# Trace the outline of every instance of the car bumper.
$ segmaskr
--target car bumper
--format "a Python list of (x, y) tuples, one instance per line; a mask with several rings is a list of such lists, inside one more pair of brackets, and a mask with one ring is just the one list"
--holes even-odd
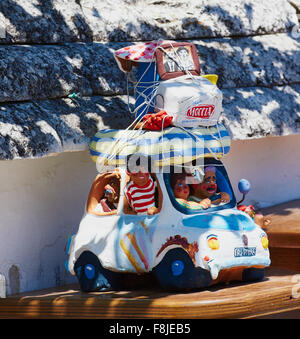
[(271, 260), (267, 257), (238, 257), (240, 258), (229, 259), (223, 260), (225, 259), (214, 259), (208, 262), (208, 266), (211, 276), (213, 280), (217, 279), (220, 271), (225, 270), (236, 267), (266, 267), (270, 266)]

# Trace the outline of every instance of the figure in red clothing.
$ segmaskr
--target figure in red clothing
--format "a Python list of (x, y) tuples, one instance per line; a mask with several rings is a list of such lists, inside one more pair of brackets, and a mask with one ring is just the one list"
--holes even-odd
[(131, 179), (126, 186), (125, 190), (125, 194), (124, 209), (125, 213), (144, 214), (152, 215), (158, 213), (158, 209), (155, 205), (155, 192), (156, 184), (152, 178), (148, 170), (149, 163), (148, 159), (144, 159), (138, 158), (136, 163), (128, 160), (127, 173)]

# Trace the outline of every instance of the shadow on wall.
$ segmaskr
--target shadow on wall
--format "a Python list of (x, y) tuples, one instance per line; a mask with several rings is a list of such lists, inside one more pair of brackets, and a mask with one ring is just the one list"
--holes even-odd
[[(7, 0), (0, 3), (0, 11), (16, 28), (19, 33), (32, 38), (43, 44), (50, 42), (62, 45), (48, 46), (30, 45), (26, 46), (14, 45), (14, 51), (19, 52), (13, 56), (9, 46), (2, 46), (1, 51), (0, 71), (3, 75), (0, 84), (0, 99), (3, 103), (0, 117), (2, 122), (14, 125), (13, 133), (0, 134), (0, 158), (14, 158), (17, 151), (19, 157), (34, 156), (38, 153), (44, 154), (50, 152), (49, 145), (56, 145), (55, 150), (63, 147), (66, 142), (80, 143), (84, 137), (88, 143), (97, 130), (100, 116), (104, 126), (114, 128), (125, 128), (132, 120), (126, 103), (117, 97), (111, 97), (116, 94), (125, 94), (126, 88), (125, 76), (121, 72), (114, 60), (111, 43), (95, 43), (91, 27), (79, 12), (71, 19), (78, 33), (74, 33), (60, 12), (54, 8), (53, 0), (38, 0), (36, 7), (41, 14), (35, 17), (13, 0)], [(259, 65), (255, 64), (257, 60), (257, 50), (265, 52), (265, 46), (259, 41), (248, 35), (246, 44), (241, 42), (240, 37), (223, 39), (208, 39), (206, 44), (195, 42), (199, 55), (205, 55), (206, 59), (201, 65), (203, 73), (215, 73), (219, 75), (219, 87), (226, 89), (231, 82), (231, 88), (256, 86), (247, 90), (257, 95), (258, 100), (249, 100), (242, 94), (235, 90), (233, 105), (228, 112), (230, 123), (241, 123), (241, 112), (245, 109), (255, 110), (259, 114), (271, 101), (273, 105), (267, 116), (280, 131), (284, 122), (300, 124), (298, 113), (300, 109), (300, 103), (294, 101), (298, 94), (290, 90), (283, 92), (281, 88), (271, 87), (294, 82), (290, 78), (286, 79), (283, 75), (287, 68), (279, 61), (300, 58), (300, 50), (290, 53), (271, 48), (266, 52), (273, 56), (273, 60), (264, 60)], [(230, 34), (235, 35), (237, 25), (243, 30), (243, 22), (220, 7), (207, 5), (205, 9), (208, 13), (217, 15), (219, 20), (223, 22)], [(129, 22), (127, 26), (128, 31), (139, 30), (141, 35), (150, 40), (154, 38), (172, 39), (165, 30), (143, 21), (138, 28)], [(130, 35), (124, 29), (116, 28), (110, 33), (111, 41), (119, 41), (130, 40)], [(233, 49), (234, 53), (222, 48), (216, 49), (209, 46), (209, 42), (220, 42), (227, 41)], [(62, 98), (73, 92), (81, 93), (83, 97), (72, 101)], [(199, 22), (187, 17), (182, 20), (183, 28), (188, 22), (189, 30)], [(251, 22), (253, 13), (251, 4), (246, 4), (244, 8)], [(271, 88), (273, 95), (259, 95), (259, 89)], [(295, 75), (296, 83), (300, 83), (300, 68), (289, 71)], [(213, 30), (209, 27), (205, 27), (205, 37), (213, 35)], [(41, 127), (41, 121), (46, 121), (49, 129)], [(66, 122), (71, 120), (80, 122), (75, 126)], [(15, 37), (7, 35), (8, 42), (12, 43)], [(67, 44), (76, 41), (86, 42), (86, 44)], [(5, 58), (12, 58), (10, 63), (4, 63)], [(147, 36), (154, 31), (157, 37)], [(290, 108), (285, 106), (287, 102), (292, 103)], [(81, 62), (73, 64), (76, 58)], [(100, 17), (100, 13), (95, 13), (95, 17)], [(121, 47), (129, 43), (120, 43)], [(18, 106), (15, 101), (22, 101)], [(18, 133), (23, 137), (17, 138)]]
[(10, 294), (16, 294), (20, 293), (20, 283), (21, 277), (19, 268), (15, 265), (13, 265), (9, 268), (8, 277), (8, 282), (10, 290)]
[[(36, 5), (33, 1), (33, 5), (42, 14), (34, 16), (29, 13), (21, 6), (16, 2), (12, 0), (6, 0), (1, 2), (0, 7), (0, 11), (16, 29), (19, 35), (18, 38), (30, 43), (63, 43), (67, 41), (74, 42), (78, 41), (93, 42), (92, 31), (81, 14), (76, 12), (72, 18), (72, 21), (77, 31), (77, 35), (72, 31), (61, 13), (55, 9), (53, 4), (54, 0), (38, 0)], [(15, 39), (9, 32), (5, 40), (7, 42), (13, 43)]]
[[(132, 117), (127, 108), (127, 104), (119, 97), (112, 98), (96, 96), (91, 98), (85, 97), (72, 100), (68, 99), (47, 100), (21, 103), (10, 103), (3, 105), (1, 113), (1, 120), (7, 123), (11, 129), (11, 132), (1, 136), (0, 130), (0, 158), (5, 159), (13, 159), (17, 157), (22, 158), (40, 156), (61, 151), (64, 146), (68, 144), (88, 144), (90, 140), (99, 129), (99, 115), (103, 125), (110, 128), (125, 128), (130, 124)], [(113, 104), (114, 115), (112, 119), (112, 111), (108, 108)]]

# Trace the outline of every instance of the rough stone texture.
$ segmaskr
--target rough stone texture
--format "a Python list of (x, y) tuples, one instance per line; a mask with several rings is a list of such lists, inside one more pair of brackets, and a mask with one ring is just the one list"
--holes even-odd
[[(81, 150), (86, 149), (90, 140), (99, 129), (104, 128), (125, 128), (134, 120), (129, 112), (127, 104), (127, 97), (116, 96), (110, 97), (93, 96), (84, 98), (48, 100), (22, 103), (13, 103), (0, 106), (0, 159), (14, 159), (32, 157), (39, 157), (65, 151)], [(133, 108), (131, 100), (130, 108)]]
[(284, 32), (289, 31), (297, 21), (294, 8), (284, 0), (263, 1), (259, 0), (200, 0), (196, 1), (184, 0), (170, 0), (166, 1), (156, 0), (122, 0), (117, 2), (93, 0), (6, 0), (0, 2), (0, 26), (5, 27), (7, 34), (1, 41), (5, 43), (54, 43), (70, 41), (127, 41), (152, 40), (161, 38), (180, 39), (195, 39), (211, 37), (237, 36)]
[[(126, 96), (110, 97), (94, 96), (90, 98), (47, 100), (29, 103), (7, 104), (0, 106), (0, 159), (12, 159), (28, 157), (39, 157), (58, 152), (87, 149), (89, 142), (99, 128), (125, 128), (134, 120), (128, 109)], [(273, 89), (261, 87), (254, 87), (235, 89), (224, 89), (224, 112), (221, 119), (228, 129), (235, 140), (264, 137), (270, 135), (276, 136), (300, 133), (300, 84), (275, 87)], [(133, 108), (134, 101), (132, 97), (129, 105)]]
[[(125, 128), (133, 119), (128, 110), (126, 92), (126, 77), (118, 68), (113, 56), (113, 50), (140, 41), (159, 39), (185, 40), (192, 41), (197, 47), (203, 73), (214, 73), (219, 75), (219, 85), (224, 95), (224, 112), (222, 119), (235, 139), (257, 138), (272, 135), (285, 135), (300, 132), (300, 34), (296, 25), (300, 9), (299, 0), (275, 0), (271, 1), (251, 0), (199, 0), (195, 1), (185, 0), (125, 0), (115, 3), (104, 0), (6, 0), (0, 2), (0, 159), (11, 159), (42, 156), (65, 151), (86, 149), (91, 138), (100, 127)], [(75, 100), (67, 99), (72, 92), (80, 93), (82, 97)], [(135, 103), (131, 96), (130, 103)]]
[[(108, 95), (118, 94), (125, 91), (126, 85), (124, 74), (121, 74), (114, 59), (110, 45), (100, 43), (86, 44), (75, 43), (58, 46), (6, 46), (0, 47), (0, 73), (2, 76), (0, 83), (0, 102), (51, 98), (64, 97), (73, 92), (79, 92), (83, 95), (88, 96), (93, 94)], [(120, 47), (119, 43), (114, 47)]]
[(3, 43), (56, 43), (68, 41), (92, 41), (92, 34), (82, 15), (80, 6), (76, 0), (6, 0), (0, 2), (0, 26), (5, 27), (6, 33), (0, 40)]
[[(73, 92), (79, 92), (82, 96), (97, 95), (115, 95), (126, 94), (126, 76), (118, 68), (113, 56), (113, 51), (125, 45), (124, 43), (93, 43), (89, 44), (71, 43), (58, 46), (4, 46), (0, 48), (0, 73), (2, 77), (0, 84), (0, 102), (66, 97)], [(300, 82), (300, 36), (297, 40), (285, 33), (273, 35), (236, 38), (220, 38), (201, 41), (191, 40), (197, 46), (203, 74), (214, 73), (219, 75), (219, 88), (225, 88), (285, 85), (291, 83)]]
[(294, 84), (296, 85), (272, 87), (274, 88), (255, 87), (232, 89), (223, 89), (223, 102), (224, 112), (220, 120), (226, 125), (234, 140), (240, 140), (252, 138), (259, 138), (267, 136), (279, 136), (300, 133), (300, 84)]
[[(102, 40), (108, 39), (114, 41), (137, 40), (150, 40), (162, 38), (177, 39), (187, 39), (232, 36), (251, 35), (280, 32), (284, 32), (297, 22), (294, 12), (285, 1), (260, 1), (218, 0), (208, 1), (204, 0), (196, 1), (185, 0), (181, 1), (175, 0), (168, 1), (154, 0), (148, 0), (122, 1), (119, 7), (112, 2), (103, 2), (96, 0), (81, 0), (82, 9), (95, 38)], [(101, 20), (94, 20), (93, 16), (97, 16)], [(121, 18), (119, 12), (123, 13)]]
[(215, 73), (219, 75), (218, 87), (223, 88), (229, 88), (255, 86), (267, 86), (282, 85), (291, 83), (300, 82), (300, 69), (299, 65), (300, 55), (300, 37), (296, 39), (286, 34), (271, 35), (259, 36), (235, 39), (226, 38), (222, 39), (214, 39), (203, 41), (193, 41), (198, 48), (198, 52), (203, 74)]

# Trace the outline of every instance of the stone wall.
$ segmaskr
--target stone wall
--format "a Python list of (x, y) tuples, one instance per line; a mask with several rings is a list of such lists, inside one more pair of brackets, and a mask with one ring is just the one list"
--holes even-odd
[[(300, 34), (297, 29), (298, 22), (297, 11), (300, 7), (298, 1), (276, 0), (193, 1), (125, 0), (114, 3), (109, 1), (87, 0), (7, 0), (0, 3), (0, 160), (43, 156), (64, 151), (86, 149), (90, 139), (98, 129), (104, 127), (125, 128), (133, 118), (128, 111), (126, 91), (126, 76), (118, 69), (112, 51), (135, 42), (157, 39), (188, 40), (195, 43), (200, 58), (202, 73), (215, 73), (219, 75), (219, 86), (224, 92), (224, 113), (222, 118), (235, 140), (300, 133)], [(80, 93), (81, 98), (71, 99), (67, 96), (73, 92)]]

